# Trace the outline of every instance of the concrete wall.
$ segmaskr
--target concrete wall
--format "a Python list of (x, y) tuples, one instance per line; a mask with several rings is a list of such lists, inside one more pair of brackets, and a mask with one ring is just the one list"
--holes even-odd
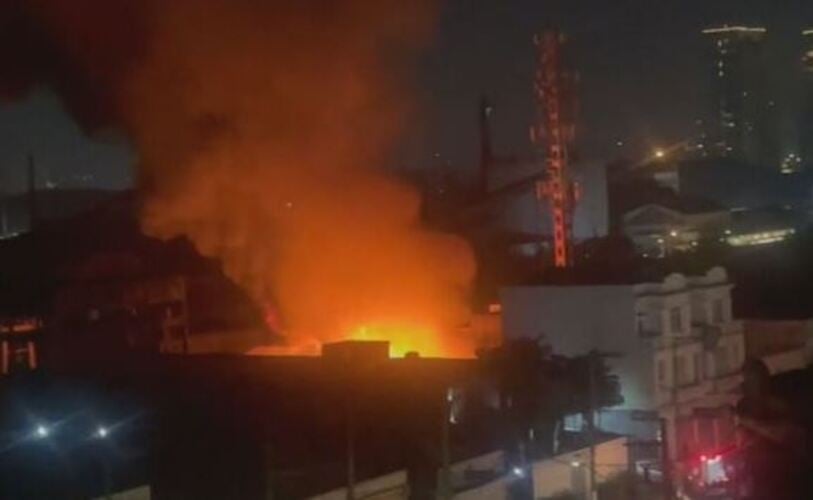
[[(564, 493), (581, 494), (589, 489), (589, 448), (584, 448), (559, 455), (552, 458), (535, 462), (533, 466), (534, 498), (538, 499), (545, 498)], [(630, 465), (628, 456), (627, 438), (621, 437), (597, 445), (595, 450), (596, 456), (596, 480), (599, 484), (629, 470)]]
[[(407, 481), (407, 473), (403, 470), (356, 483), (355, 494), (356, 498), (368, 500), (407, 500), (409, 497), (409, 489)], [(311, 497), (310, 500), (346, 500), (347, 496), (347, 488), (339, 488), (329, 492)]]
[(495, 480), (480, 486), (461, 492), (457, 493), (452, 497), (456, 500), (507, 500), (509, 497), (509, 488), (514, 478), (507, 476), (503, 476)]
[(608, 359), (609, 366), (620, 378), (625, 407), (638, 408), (651, 406), (652, 361), (647, 344), (636, 331), (635, 319), (635, 299), (632, 286), (570, 286), (508, 287), (501, 290), (501, 299), (503, 306), (503, 333), (506, 338), (541, 338), (552, 346), (555, 353), (567, 356), (584, 355), (592, 349), (622, 354), (621, 357)]
[(485, 454), (452, 464), (450, 467), (450, 479), (452, 487), (456, 489), (470, 481), (471, 474), (486, 474), (490, 473), (497, 476), (505, 472), (506, 468), (504, 451), (496, 451), (491, 453)]

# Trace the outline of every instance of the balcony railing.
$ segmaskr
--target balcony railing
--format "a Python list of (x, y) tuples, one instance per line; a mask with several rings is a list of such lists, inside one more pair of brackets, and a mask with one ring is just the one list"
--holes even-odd
[(712, 381), (708, 380), (703, 380), (680, 384), (676, 387), (664, 385), (659, 386), (657, 398), (657, 403), (661, 405), (670, 404), (675, 404), (684, 403), (698, 399), (711, 393), (713, 389)]

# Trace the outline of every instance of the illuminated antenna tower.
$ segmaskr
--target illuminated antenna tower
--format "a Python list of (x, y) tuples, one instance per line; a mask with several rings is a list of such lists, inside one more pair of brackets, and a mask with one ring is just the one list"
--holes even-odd
[(569, 179), (568, 168), (575, 137), (575, 102), (573, 89), (577, 75), (564, 71), (562, 52), (563, 35), (558, 31), (550, 30), (535, 36), (534, 41), (538, 51), (538, 65), (535, 77), (534, 91), (537, 104), (537, 123), (531, 129), (531, 140), (537, 147), (544, 158), (546, 170), (546, 179), (537, 183), (536, 190), (537, 198), (540, 202), (547, 201), (550, 206), (553, 225), (554, 253), (554, 263), (559, 269), (573, 265), (572, 222), (577, 196), (576, 185)]

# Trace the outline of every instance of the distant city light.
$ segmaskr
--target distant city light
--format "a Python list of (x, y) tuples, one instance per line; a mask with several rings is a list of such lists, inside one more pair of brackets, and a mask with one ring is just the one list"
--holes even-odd
[(35, 428), (35, 436), (39, 438), (45, 438), (49, 436), (50, 432), (50, 430), (45, 426), (41, 424)]
[(664, 158), (665, 156), (665, 151), (661, 149), (657, 149), (654, 154), (656, 158)]
[(678, 236), (678, 232), (675, 230), (671, 230), (669, 234), (673, 237), (677, 237)]
[(109, 435), (109, 431), (106, 427), (102, 426), (100, 426), (96, 429), (95, 436), (98, 438), (104, 439), (105, 438)]
[(790, 174), (799, 171), (801, 168), (802, 162), (802, 158), (798, 155), (794, 153), (789, 153), (784, 158), (781, 163), (781, 172), (784, 174)]
[(708, 34), (731, 33), (731, 32), (750, 33), (765, 33), (768, 31), (764, 28), (758, 27), (732, 26), (725, 26), (721, 27), (705, 29), (701, 33)]
[(780, 242), (786, 240), (791, 235), (795, 234), (795, 229), (791, 228), (777, 230), (760, 232), (730, 236), (726, 239), (729, 245), (737, 247), (762, 245)]

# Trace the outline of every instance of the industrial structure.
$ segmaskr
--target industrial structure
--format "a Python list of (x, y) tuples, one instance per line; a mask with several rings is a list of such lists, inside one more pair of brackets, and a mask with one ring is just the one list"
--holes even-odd
[(543, 153), (547, 174), (546, 180), (537, 183), (537, 199), (547, 200), (550, 205), (553, 222), (554, 262), (556, 267), (569, 267), (573, 264), (572, 245), (572, 231), (574, 207), (576, 202), (576, 192), (575, 185), (570, 179), (568, 169), (575, 138), (575, 103), (572, 90), (575, 79), (573, 73), (567, 72), (564, 66), (562, 52), (563, 36), (559, 31), (551, 30), (542, 33), (535, 38), (539, 58), (534, 87), (538, 110), (538, 122), (531, 130), (531, 140)]

